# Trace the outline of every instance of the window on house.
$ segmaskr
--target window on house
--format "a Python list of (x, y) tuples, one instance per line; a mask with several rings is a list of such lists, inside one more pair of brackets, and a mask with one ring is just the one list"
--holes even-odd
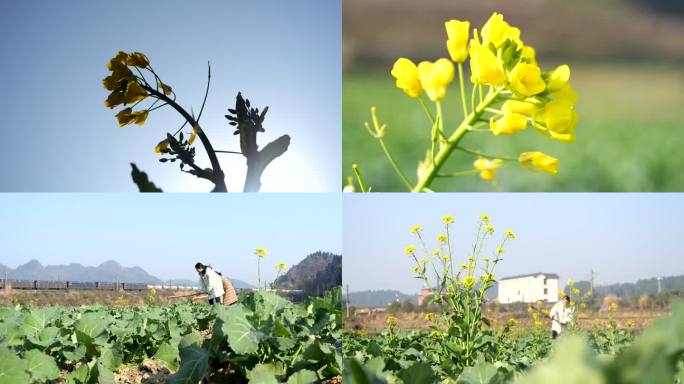
[(548, 293), (548, 288), (544, 288), (543, 292), (544, 290), (544, 295), (547, 295)]
[(543, 284), (546, 285), (547, 285), (548, 278), (544, 278), (544, 280)]

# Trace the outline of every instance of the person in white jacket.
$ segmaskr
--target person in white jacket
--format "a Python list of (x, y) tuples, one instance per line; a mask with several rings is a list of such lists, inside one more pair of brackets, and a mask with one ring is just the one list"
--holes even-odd
[(570, 305), (570, 297), (566, 295), (559, 301), (553, 306), (549, 313), (549, 316), (552, 322), (551, 331), (552, 329), (552, 338), (555, 339), (562, 331), (572, 320), (574, 310)]
[(225, 292), (224, 291), (222, 279), (220, 275), (211, 267), (198, 262), (195, 266), (195, 268), (200, 277), (200, 288), (208, 294), (208, 301), (210, 305), (217, 304), (222, 304), (222, 299)]

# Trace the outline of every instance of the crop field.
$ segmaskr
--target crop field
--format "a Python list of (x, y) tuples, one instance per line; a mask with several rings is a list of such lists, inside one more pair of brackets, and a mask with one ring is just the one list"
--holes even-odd
[(475, 342), (480, 352), (471, 363), (464, 360), (458, 335), (433, 330), (415, 330), (401, 331), (393, 325), (391, 318), (383, 331), (372, 335), (363, 331), (347, 331), (344, 336), (345, 383), (402, 383), (425, 382), (462, 383), (579, 383), (684, 383), (684, 304), (680, 302), (673, 305), (673, 315), (661, 317), (639, 334), (629, 328), (612, 324), (590, 331), (575, 329), (553, 341), (549, 336), (548, 329), (531, 327), (520, 329), (520, 325), (512, 322), (492, 331), (482, 331)]
[[(496, 284), (496, 266), (505, 261), (509, 247), (514, 248), (517, 235), (513, 230), (497, 230), (488, 215), (482, 214), (477, 223), (475, 237), (466, 257), (460, 257), (453, 247), (454, 215), (442, 215), (440, 233), (434, 236), (417, 223), (410, 228), (415, 242), (404, 247), (404, 256), (414, 264), (407, 275), (419, 280), (429, 291), (423, 298), (419, 311), (409, 313), (398, 310), (400, 306), (391, 306), (383, 312), (358, 311), (346, 321), (343, 337), (344, 383), (388, 383), (533, 384), (684, 383), (684, 301), (673, 297), (669, 307), (661, 306), (650, 311), (636, 312), (631, 308), (621, 311), (616, 297), (597, 299), (591, 289), (583, 289), (570, 278), (557, 296), (565, 298), (562, 303), (546, 303), (541, 300), (527, 304), (486, 304), (489, 292)], [(551, 318), (560, 335), (554, 339), (550, 334)], [(437, 245), (430, 244), (429, 239), (436, 239)]]
[[(572, 82), (579, 97), (576, 108), (580, 118), (576, 128), (576, 142), (568, 144), (550, 140), (531, 130), (492, 140), (488, 131), (469, 136), (464, 141), (465, 146), (487, 153), (514, 154), (537, 147), (560, 160), (558, 175), (534, 174), (519, 167), (506, 165), (498, 171), (495, 185), (476, 176), (439, 179), (435, 186), (438, 191), (676, 191), (684, 189), (684, 178), (679, 170), (684, 158), (676, 143), (684, 141), (684, 131), (678, 116), (684, 97), (684, 78), (680, 69), (665, 64), (645, 66), (625, 63), (581, 63), (572, 63)], [(430, 127), (418, 102), (397, 89), (390, 74), (391, 62), (385, 69), (345, 73), (343, 83), (343, 183), (347, 182), (346, 177), (353, 175), (352, 164), (358, 165), (371, 191), (406, 191), (401, 179), (394, 173), (380, 146), (364, 127), (364, 122), (371, 122), (370, 106), (376, 106), (379, 120), (386, 125), (384, 140), (410, 182), (416, 182), (418, 162), (425, 157), (425, 148), (430, 142)], [(445, 127), (453, 130), (459, 119), (459, 103), (457, 87), (452, 86), (443, 103), (448, 111), (444, 118)], [(471, 169), (476, 156), (460, 152), (445, 165), (448, 172)]]
[(163, 306), (150, 305), (120, 308), (100, 305), (73, 307), (50, 306), (32, 307), (17, 305), (13, 307), (0, 307), (0, 382), (4, 384), (47, 383), (114, 383), (118, 382), (173, 383), (221, 383), (225, 382), (290, 383), (339, 382), (341, 373), (341, 319), (339, 290), (333, 290), (321, 298), (308, 298), (303, 303), (295, 304), (271, 292), (258, 292), (243, 294), (239, 303), (231, 306), (209, 306), (205, 304), (186, 303)]

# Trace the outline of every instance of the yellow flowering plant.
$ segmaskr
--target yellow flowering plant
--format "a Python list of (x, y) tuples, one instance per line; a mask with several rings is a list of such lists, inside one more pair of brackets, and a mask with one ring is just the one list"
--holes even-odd
[(271, 287), (272, 289), (276, 289), (276, 283), (278, 279), (285, 270), (287, 270), (288, 266), (285, 262), (277, 262), (275, 265), (277, 272), (276, 276), (272, 283), (271, 282)]
[[(200, 122), (207, 99), (211, 77), (211, 67), (208, 65), (208, 79), (203, 101), (197, 115), (181, 106), (176, 100), (176, 94), (172, 87), (163, 81), (144, 54), (138, 52), (128, 53), (120, 51), (107, 63), (107, 68), (111, 73), (102, 80), (103, 87), (110, 92), (104, 103), (110, 109), (124, 107), (115, 115), (120, 128), (131, 124), (144, 125), (151, 112), (168, 105), (181, 115), (184, 123), (172, 133), (167, 132), (165, 136), (154, 148), (154, 152), (160, 155), (160, 162), (179, 163), (180, 171), (209, 181), (214, 184), (213, 192), (227, 192), (225, 174), (218, 159), (218, 154), (240, 154), (246, 158), (247, 170), (243, 191), (248, 192), (257, 192), (261, 186), (261, 177), (267, 165), (287, 151), (291, 137), (284, 135), (266, 145), (260, 151), (257, 142), (257, 134), (264, 131), (263, 124), (268, 107), (260, 110), (251, 106), (250, 101), (238, 93), (234, 109), (229, 109), (226, 117), (229, 125), (235, 127), (234, 135), (239, 135), (240, 151), (215, 150)], [(152, 181), (132, 163), (132, 177), (141, 192), (163, 192)], [(203, 168), (196, 163), (194, 141), (199, 138), (210, 162), (210, 167)], [(190, 132), (182, 132), (187, 125)]]
[(265, 249), (261, 247), (257, 247), (254, 251), (254, 255), (256, 256), (257, 263), (258, 285), (258, 289), (262, 289), (261, 280), (260, 265), (261, 259), (267, 258), (266, 257), (267, 253), (266, 249)]
[[(500, 13), (494, 13), (479, 31), (475, 28), (471, 30), (469, 21), (450, 20), (445, 23), (447, 37), (446, 46), (449, 58), (440, 58), (433, 62), (424, 61), (417, 64), (405, 57), (397, 59), (389, 73), (396, 79), (396, 86), (408, 96), (417, 100), (425, 112), (429, 129), (423, 133), (431, 139), (424, 159), (419, 160), (415, 179), (408, 177), (399, 166), (384, 140), (388, 128), (380, 122), (376, 108), (371, 106), (371, 122), (364, 125), (371, 136), (378, 140), (388, 160), (407, 190), (414, 192), (430, 191), (435, 179), (476, 175), (485, 181), (496, 182), (496, 171), (508, 162), (517, 162), (525, 169), (534, 172), (544, 172), (555, 176), (558, 172), (559, 160), (542, 152), (530, 150), (513, 156), (487, 153), (463, 146), (461, 142), (467, 134), (482, 134), (495, 136), (515, 135), (530, 126), (549, 139), (564, 142), (574, 142), (578, 115), (573, 107), (578, 98), (569, 82), (571, 69), (566, 64), (549, 71), (543, 71), (537, 63), (535, 49), (523, 42), (520, 29), (509, 24)], [(456, 127), (445, 127), (442, 102), (456, 76), (459, 84), (462, 120)], [(456, 151), (475, 157), (472, 170), (446, 170), (448, 161)], [(354, 172), (361, 191), (366, 192), (370, 190), (356, 163)], [(464, 67), (469, 60), (471, 86), (467, 87)]]
[[(503, 249), (508, 242), (516, 237), (510, 230), (504, 232), (497, 246), (493, 248), (491, 257), (482, 256), (487, 244), (494, 239), (496, 231), (487, 215), (482, 215), (479, 221), (476, 237), (472, 245), (468, 250), (469, 256), (465, 258), (463, 263), (453, 262), (457, 256), (454, 252), (452, 238), (455, 220), (453, 215), (446, 215), (442, 217), (443, 232), (436, 236), (438, 246), (430, 253), (421, 225), (414, 225), (409, 231), (416, 236), (418, 246), (412, 245), (405, 247), (404, 254), (412, 259), (415, 264), (412, 271), (416, 278), (421, 279), (424, 285), (432, 291), (431, 300), (440, 307), (439, 317), (431, 313), (429, 317), (430, 328), (442, 338), (449, 339), (439, 344), (446, 348), (457, 348), (463, 358), (462, 362), (466, 366), (474, 363), (478, 354), (496, 350), (491, 343), (494, 339), (485, 328), (490, 325), (490, 321), (482, 313), (487, 291), (496, 284), (494, 272), (495, 267), (503, 258)], [(419, 257), (418, 248), (422, 251), (423, 256)]]

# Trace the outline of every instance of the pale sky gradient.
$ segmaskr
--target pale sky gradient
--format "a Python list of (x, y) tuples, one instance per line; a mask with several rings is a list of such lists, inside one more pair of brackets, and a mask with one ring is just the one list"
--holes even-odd
[(343, 279), (352, 292), (371, 289), (395, 289), (407, 293), (416, 293), (423, 285), (409, 272), (413, 265), (404, 254), (404, 246), (417, 244), (409, 230), (416, 222), (422, 225), (431, 246), (436, 247), (436, 236), (444, 230), (440, 218), (447, 213), (455, 216), (454, 253), (462, 260), (466, 259), (481, 213), (488, 213), (497, 231), (497, 240), (507, 228), (515, 231), (518, 237), (507, 248), (507, 253), (494, 274), (499, 277), (538, 272), (558, 273), (563, 279), (587, 280), (592, 267), (598, 274), (597, 283), (633, 282), (641, 278), (684, 274), (684, 253), (681, 246), (682, 227), (681, 221), (684, 216), (684, 194), (648, 194), (518, 193), (440, 194), (345, 194), (343, 202), (345, 259), (343, 265)]
[[(193, 1), (169, 0), (75, 1), (3, 0), (0, 4), (0, 50), (3, 54), (0, 71), (3, 75), (3, 91), (0, 97), (1, 134), (5, 162), (0, 180), (0, 191), (137, 191), (130, 177), (130, 161), (135, 163), (166, 191), (208, 191), (213, 186), (208, 182), (178, 171), (178, 165), (160, 164), (153, 148), (170, 131), (175, 131), (183, 121), (170, 107), (153, 111), (143, 127), (133, 125), (120, 129), (114, 116), (117, 111), (105, 108), (103, 103), (108, 94), (100, 82), (108, 74), (105, 65), (118, 50), (145, 52), (159, 75), (176, 90), (180, 105), (199, 113), (207, 78), (207, 60), (212, 64), (212, 83), (201, 124), (217, 150), (239, 150), (239, 142), (224, 116), (234, 106), (236, 93), (240, 90), (257, 107), (270, 106), (259, 142), (261, 146), (284, 134), (292, 136), (290, 149), (268, 167), (263, 177), (263, 191), (338, 191), (341, 170), (341, 0), (307, 0)], [(246, 159), (240, 155), (219, 154), (230, 191), (242, 190)], [(201, 146), (197, 145), (198, 165), (210, 166)]]
[(199, 261), (212, 265), (228, 276), (256, 285), (256, 262), (252, 252), (259, 246), (266, 248), (269, 254), (262, 264), (263, 276), (268, 282), (275, 277), (275, 263), (281, 261), (293, 266), (310, 253), (320, 250), (341, 254), (341, 197), (339, 193), (293, 194), (122, 194), (100, 193), (64, 194), (20, 194), (0, 193), (0, 263), (14, 268), (34, 258), (44, 265), (78, 263), (95, 266), (112, 259), (127, 267), (138, 266), (161, 279), (182, 278), (196, 279), (194, 264)]

